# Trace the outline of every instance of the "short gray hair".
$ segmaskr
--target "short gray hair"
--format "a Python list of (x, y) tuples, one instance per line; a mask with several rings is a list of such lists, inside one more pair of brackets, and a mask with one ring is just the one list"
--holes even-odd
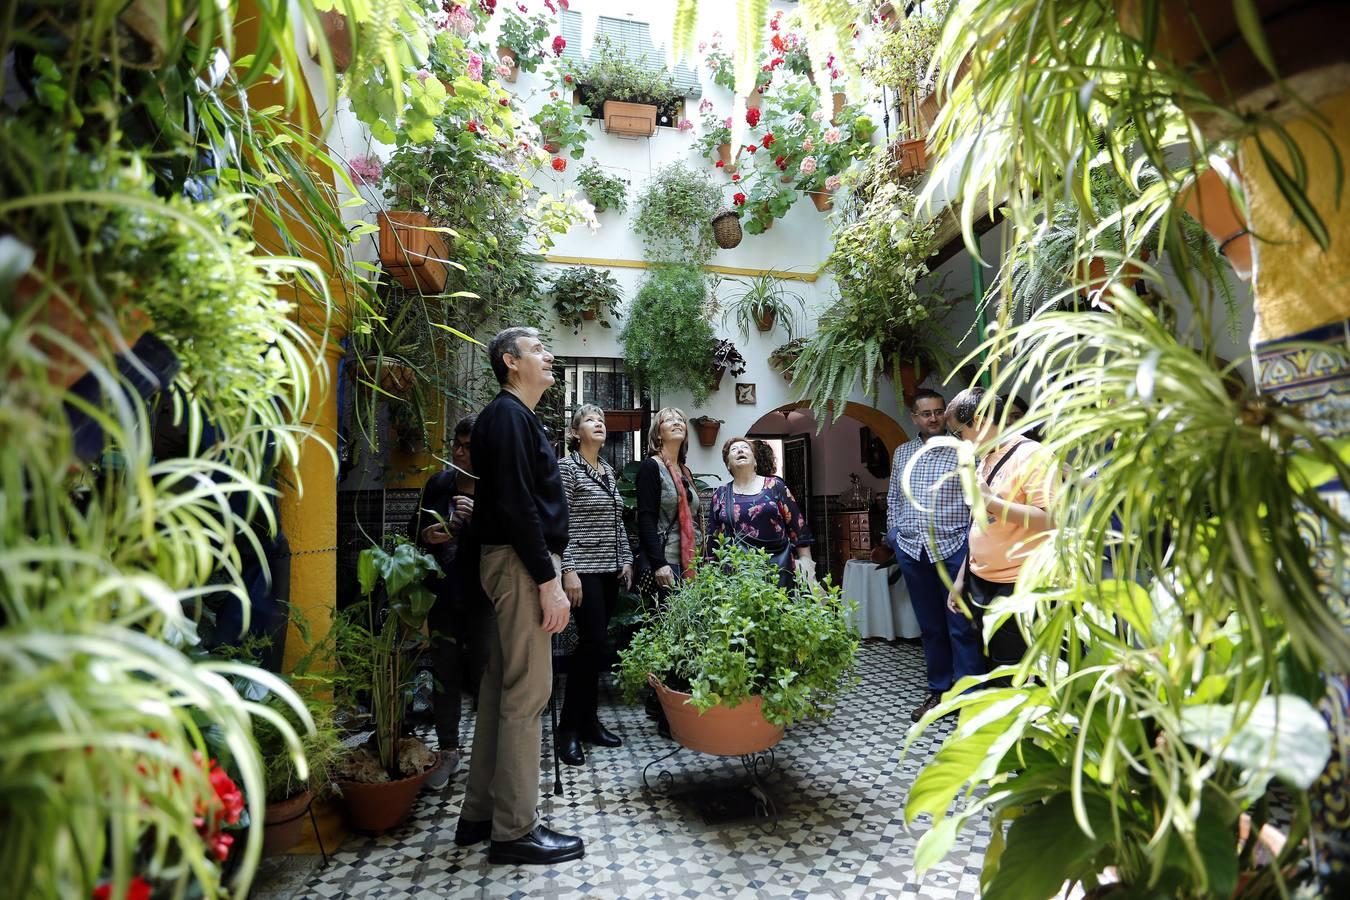
[(518, 342), (519, 338), (539, 338), (539, 332), (537, 328), (522, 326), (514, 326), (501, 330), (490, 340), (487, 350), (492, 369), (500, 385), (508, 384), (510, 371), (502, 357), (506, 353), (519, 356)]
[(580, 439), (573, 433), (578, 431), (583, 419), (589, 414), (598, 414), (603, 422), (606, 412), (598, 405), (586, 403), (578, 407), (572, 416), (568, 438), (568, 446), (571, 451), (580, 448)]

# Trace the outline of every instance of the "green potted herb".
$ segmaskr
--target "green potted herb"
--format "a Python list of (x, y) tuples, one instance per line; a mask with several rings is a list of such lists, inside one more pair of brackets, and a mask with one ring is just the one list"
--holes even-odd
[(664, 265), (654, 268), (635, 296), (619, 336), (628, 372), (643, 386), (658, 386), (663, 390), (686, 390), (692, 395), (697, 405), (707, 398), (710, 389), (709, 362), (715, 347), (715, 335), (709, 319), (707, 282), (702, 272), (691, 266)]
[(515, 83), (520, 69), (531, 73), (538, 69), (544, 57), (542, 47), (550, 33), (549, 19), (541, 12), (528, 17), (507, 5), (501, 21), (497, 53), (499, 63), (509, 70), (501, 76), (508, 82)]
[(554, 296), (553, 305), (561, 324), (572, 328), (574, 333), (579, 332), (584, 322), (599, 319), (601, 327), (610, 328), (609, 318), (617, 315), (618, 304), (622, 298), (617, 282), (609, 270), (579, 266), (565, 269), (556, 276), (550, 287)]
[(716, 246), (710, 222), (722, 206), (721, 190), (706, 173), (695, 170), (681, 161), (660, 168), (645, 184), (635, 202), (634, 229), (643, 240), (649, 260), (703, 265), (710, 259)]
[(764, 552), (723, 542), (638, 633), (620, 657), (620, 684), (631, 702), (652, 682), (667, 714), (675, 741), (688, 748), (720, 755), (740, 755), (766, 749), (781, 739), (784, 727), (802, 721), (827, 718), (853, 683), (859, 638), (850, 621), (850, 606), (835, 587), (812, 586), (790, 591), (779, 586), (777, 569)]
[(531, 119), (539, 127), (545, 151), (556, 156), (567, 153), (574, 159), (581, 159), (584, 155), (586, 142), (592, 137), (586, 126), (586, 117), (590, 114), (587, 106), (573, 104), (568, 98), (556, 97), (547, 101)]
[(800, 295), (787, 290), (782, 279), (773, 273), (764, 272), (747, 281), (728, 279), (742, 288), (730, 295), (723, 317), (723, 323), (729, 317), (734, 316), (736, 324), (743, 336), (748, 340), (751, 322), (761, 332), (771, 332), (777, 322), (783, 324), (791, 339), (794, 329), (795, 321), (792, 306), (804, 312), (804, 300)]
[(373, 734), (369, 742), (341, 759), (337, 783), (352, 826), (361, 831), (382, 832), (399, 825), (407, 816), (424, 779), (437, 762), (437, 756), (406, 730), (406, 696), (412, 685), (418, 648), (423, 641), (421, 629), (435, 596), (423, 582), (440, 571), (436, 561), (400, 535), (388, 537), (386, 547), (368, 547), (358, 556), (357, 575), (364, 600), (344, 610), (334, 625), (341, 697), (354, 709), (360, 697), (368, 697)]
[(577, 183), (594, 206), (596, 213), (602, 213), (611, 209), (621, 213), (627, 209), (627, 191), (629, 184), (627, 180), (606, 172), (597, 161), (592, 160), (577, 173)]
[(774, 349), (768, 357), (768, 362), (782, 373), (785, 380), (791, 383), (793, 379), (792, 369), (807, 342), (805, 337), (794, 338)]
[(645, 55), (634, 58), (628, 56), (625, 48), (617, 47), (606, 37), (596, 42), (591, 60), (577, 69), (576, 77), (581, 98), (591, 109), (602, 109), (606, 132), (635, 136), (651, 136), (658, 125), (673, 126), (678, 120), (683, 94), (676, 88), (673, 80), (662, 64), (649, 63)]

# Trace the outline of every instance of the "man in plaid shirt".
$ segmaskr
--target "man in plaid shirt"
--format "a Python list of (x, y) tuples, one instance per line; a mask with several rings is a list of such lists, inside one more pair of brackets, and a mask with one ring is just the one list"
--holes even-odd
[[(887, 542), (895, 551), (921, 631), (927, 671), (929, 694), (925, 702), (911, 711), (911, 720), (918, 722), (962, 676), (985, 672), (985, 661), (979, 632), (965, 616), (949, 611), (946, 604), (948, 589), (938, 572), (937, 564), (944, 565), (950, 582), (957, 578), (966, 554), (971, 517), (954, 472), (957, 465), (956, 451), (951, 447), (932, 448), (919, 454), (929, 438), (941, 435), (945, 428), (945, 399), (937, 392), (921, 388), (915, 395), (910, 411), (918, 436), (897, 448), (893, 460), (887, 507)], [(917, 454), (917, 460), (906, 491), (904, 482), (906, 467)], [(911, 495), (920, 502), (922, 509), (910, 499)]]

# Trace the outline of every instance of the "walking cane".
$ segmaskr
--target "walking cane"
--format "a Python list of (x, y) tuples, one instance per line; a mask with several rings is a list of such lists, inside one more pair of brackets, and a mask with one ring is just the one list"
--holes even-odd
[[(556, 677), (551, 684), (550, 702), (552, 754), (555, 772), (555, 781), (553, 790), (554, 796), (562, 796), (563, 792), (561, 776), (561, 767), (558, 748), (558, 720), (556, 698)], [(551, 638), (552, 661), (557, 658), (558, 642), (558, 637), (555, 633)]]

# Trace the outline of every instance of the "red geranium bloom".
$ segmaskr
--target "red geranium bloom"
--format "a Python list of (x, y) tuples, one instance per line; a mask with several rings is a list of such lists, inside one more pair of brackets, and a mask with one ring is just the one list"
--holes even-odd
[[(151, 896), (151, 885), (144, 877), (137, 875), (129, 883), (124, 900), (148, 900)], [(111, 892), (114, 885), (110, 882), (95, 888), (92, 894), (92, 900), (111, 900)]]
[(477, 122), (471, 121), (467, 123), (467, 130), (472, 133), (478, 133), (478, 127)]
[(219, 832), (204, 837), (208, 848), (215, 856), (218, 861), (224, 862), (227, 858), (234, 840), (234, 836), (225, 832)]
[(741, 178), (741, 174), (733, 174), (730, 179), (734, 182), (738, 182)]
[(566, 46), (566, 40), (560, 35), (554, 37), (552, 44), (552, 49), (556, 56), (561, 56)]
[(767, 133), (762, 140), (762, 146), (767, 149), (774, 143), (775, 139), (774, 135), (771, 133)]
[(786, 51), (786, 46), (781, 35), (775, 33), (772, 37), (771, 42), (772, 47), (777, 51), (781, 53)]
[(574, 80), (573, 76), (569, 74), (564, 76), (564, 80), (566, 84), (572, 84)]
[(209, 778), (210, 783), (223, 809), (223, 817), (226, 824), (234, 825), (238, 822), (244, 808), (244, 799), (242, 793), (226, 772), (213, 762)]
[(758, 145), (751, 144), (753, 145), (746, 145), (744, 149), (747, 152), (751, 154), (755, 153), (759, 149)]
[(757, 108), (749, 108), (746, 112), (746, 122), (752, 127), (757, 126), (761, 118), (761, 110)]
[(715, 164), (716, 169), (717, 168), (723, 168), (725, 164), (723, 160), (718, 160)]
[(775, 165), (781, 170), (785, 171), (786, 167), (786, 157), (782, 155), (775, 157)]
[(504, 107), (509, 106), (509, 98), (504, 97), (499, 99), (499, 104)]
[(770, 62), (770, 68), (776, 68), (782, 65), (785, 61), (783, 57), (774, 57)]
[(564, 172), (567, 164), (565, 159), (556, 156), (551, 163), (553, 169), (558, 172)]
[(738, 206), (744, 205), (746, 201), (746, 194), (737, 192), (734, 196), (733, 199), (734, 204)]
[(766, 64), (761, 67), (761, 71), (765, 73), (771, 72), (773, 70), (769, 64)]

